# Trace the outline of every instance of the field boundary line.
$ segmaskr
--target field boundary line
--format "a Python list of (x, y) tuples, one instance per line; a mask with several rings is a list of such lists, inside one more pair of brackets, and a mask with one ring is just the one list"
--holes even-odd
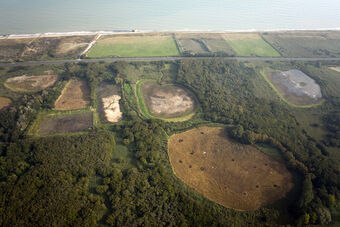
[(280, 56), (283, 57), (283, 54), (274, 46), (266, 39), (265, 38), (262, 34), (259, 34), (262, 39), (270, 46), (278, 53), (279, 53)]

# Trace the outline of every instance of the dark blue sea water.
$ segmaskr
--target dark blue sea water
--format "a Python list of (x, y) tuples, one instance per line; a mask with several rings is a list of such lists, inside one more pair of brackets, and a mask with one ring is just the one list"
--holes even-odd
[(125, 29), (154, 30), (204, 30), (217, 31), (240, 30), (267, 30), (290, 29), (317, 29), (340, 28), (340, 0), (334, 0), (170, 0), (56, 0), (0, 0), (0, 34), (11, 34), (57, 32), (90, 31)]

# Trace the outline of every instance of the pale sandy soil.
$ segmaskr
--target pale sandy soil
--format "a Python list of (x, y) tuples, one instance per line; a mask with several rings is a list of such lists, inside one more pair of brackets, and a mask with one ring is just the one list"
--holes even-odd
[(114, 95), (108, 97), (102, 98), (103, 107), (106, 119), (110, 122), (115, 123), (121, 120), (122, 118), (122, 113), (120, 110), (119, 100), (122, 98), (118, 95)]
[[(158, 114), (174, 114), (180, 112), (185, 112), (194, 107), (194, 101), (190, 98), (187, 96), (182, 95), (170, 94), (166, 92), (160, 91), (158, 91), (155, 95), (150, 97), (151, 101), (151, 107), (152, 111)], [(178, 89), (180, 93), (183, 90), (179, 89)]]
[(102, 35), (100, 34), (98, 34), (91, 43), (89, 43), (87, 48), (82, 52), (80, 56), (83, 56), (84, 55), (94, 46), (97, 41)]
[(58, 46), (57, 50), (57, 54), (64, 54), (69, 52), (78, 48), (82, 48), (88, 45), (88, 43), (76, 43), (72, 42), (70, 43), (64, 43), (59, 46)]
[(338, 72), (340, 72), (340, 67), (329, 67), (329, 68)]
[(227, 39), (228, 40), (232, 40), (249, 39), (261, 39), (261, 38), (258, 33), (225, 33), (227, 34), (223, 34), (223, 37)]

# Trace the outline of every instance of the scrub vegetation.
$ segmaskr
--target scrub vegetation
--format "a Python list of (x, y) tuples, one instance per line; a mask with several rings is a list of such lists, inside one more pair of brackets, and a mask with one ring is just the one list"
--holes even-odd
[(49, 60), (56, 59), (74, 59), (79, 57), (83, 50), (85, 50), (88, 45), (92, 40), (94, 36), (85, 36), (76, 36), (54, 37), (44, 37), (28, 38), (16, 39), (10, 38), (4, 39), (0, 39), (0, 62), (27, 61)]
[(338, 32), (331, 31), (327, 32), (324, 32), (289, 32), (267, 33), (263, 34), (264, 39), (266, 40), (277, 50), (284, 56), (289, 57), (340, 57), (340, 37)]
[[(11, 107), (0, 110), (0, 215), (0, 226), (103, 226), (210, 226), (214, 225), (231, 226), (324, 225), (338, 221), (340, 192), (339, 171), (339, 82), (339, 73), (328, 67), (340, 66), (337, 62), (327, 65), (304, 62), (238, 62), (215, 58), (211, 59), (188, 59), (171, 62), (135, 62), (62, 64), (45, 66), (9, 67), (0, 69), (0, 95), (12, 99)], [(174, 84), (185, 88), (194, 94), (199, 104), (194, 116), (184, 121), (170, 122), (145, 116), (138, 106), (138, 81), (153, 80), (161, 85)], [(246, 175), (247, 168), (254, 170), (254, 160), (256, 160), (255, 176), (247, 181), (239, 197), (250, 195), (252, 203), (244, 204), (236, 195), (231, 203), (221, 203), (176, 177), (180, 172), (170, 164), (182, 165), (201, 174), (202, 179), (213, 180), (218, 171), (207, 167), (221, 159), (229, 164), (223, 167), (230, 171), (236, 169), (235, 176)], [(269, 68), (280, 71), (298, 69), (310, 76), (320, 87), (325, 102), (310, 109), (295, 108), (282, 101), (260, 73)], [(121, 91), (120, 108), (124, 117), (119, 123), (102, 124), (98, 119), (100, 87), (102, 81), (120, 87)], [(8, 78), (24, 75), (40, 75), (47, 70), (51, 70), (60, 77), (53, 86), (34, 92), (14, 92), (3, 85)], [(56, 101), (69, 81), (83, 81), (87, 87), (87, 109), (55, 111)], [(205, 126), (222, 127), (226, 129), (228, 137), (222, 137), (208, 131), (198, 131)], [(213, 136), (210, 141), (217, 141), (209, 147), (198, 147), (200, 137)], [(168, 157), (168, 149), (180, 150), (187, 146), (193, 150), (183, 150), (183, 156)], [(80, 132), (73, 132), (73, 123), (85, 118), (86, 128), (82, 127)], [(192, 142), (185, 137), (178, 147), (180, 138), (172, 140), (193, 131), (200, 132), (192, 138)], [(268, 186), (268, 197), (260, 197), (255, 193), (263, 189), (261, 185)], [(272, 169), (274, 178), (255, 178)], [(45, 128), (47, 133), (40, 137), (35, 133)], [(203, 152), (207, 155), (215, 155), (216, 159), (204, 159)], [(255, 156), (251, 161), (244, 153)], [(219, 150), (226, 151), (224, 156), (220, 155)], [(292, 188), (281, 188), (284, 183)], [(73, 99), (73, 95), (69, 95), (66, 101)], [(49, 124), (59, 130), (54, 132)], [(229, 168), (237, 164), (239, 168)], [(216, 160), (208, 163), (203, 160)], [(236, 209), (248, 210), (242, 212)]]

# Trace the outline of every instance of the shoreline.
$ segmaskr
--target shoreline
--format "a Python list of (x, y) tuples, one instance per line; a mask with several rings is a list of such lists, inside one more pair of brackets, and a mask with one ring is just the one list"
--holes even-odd
[(259, 30), (255, 29), (239, 30), (191, 30), (187, 29), (179, 30), (139, 30), (135, 29), (131, 30), (124, 30), (102, 31), (86, 31), (64, 32), (49, 32), (43, 33), (21, 34), (0, 34), (0, 39), (12, 39), (33, 38), (56, 37), (78, 36), (95, 35), (109, 35), (132, 34), (136, 34), (159, 33), (253, 33), (276, 32), (323, 32), (340, 31), (340, 28), (322, 28), (318, 29), (277, 29)]

